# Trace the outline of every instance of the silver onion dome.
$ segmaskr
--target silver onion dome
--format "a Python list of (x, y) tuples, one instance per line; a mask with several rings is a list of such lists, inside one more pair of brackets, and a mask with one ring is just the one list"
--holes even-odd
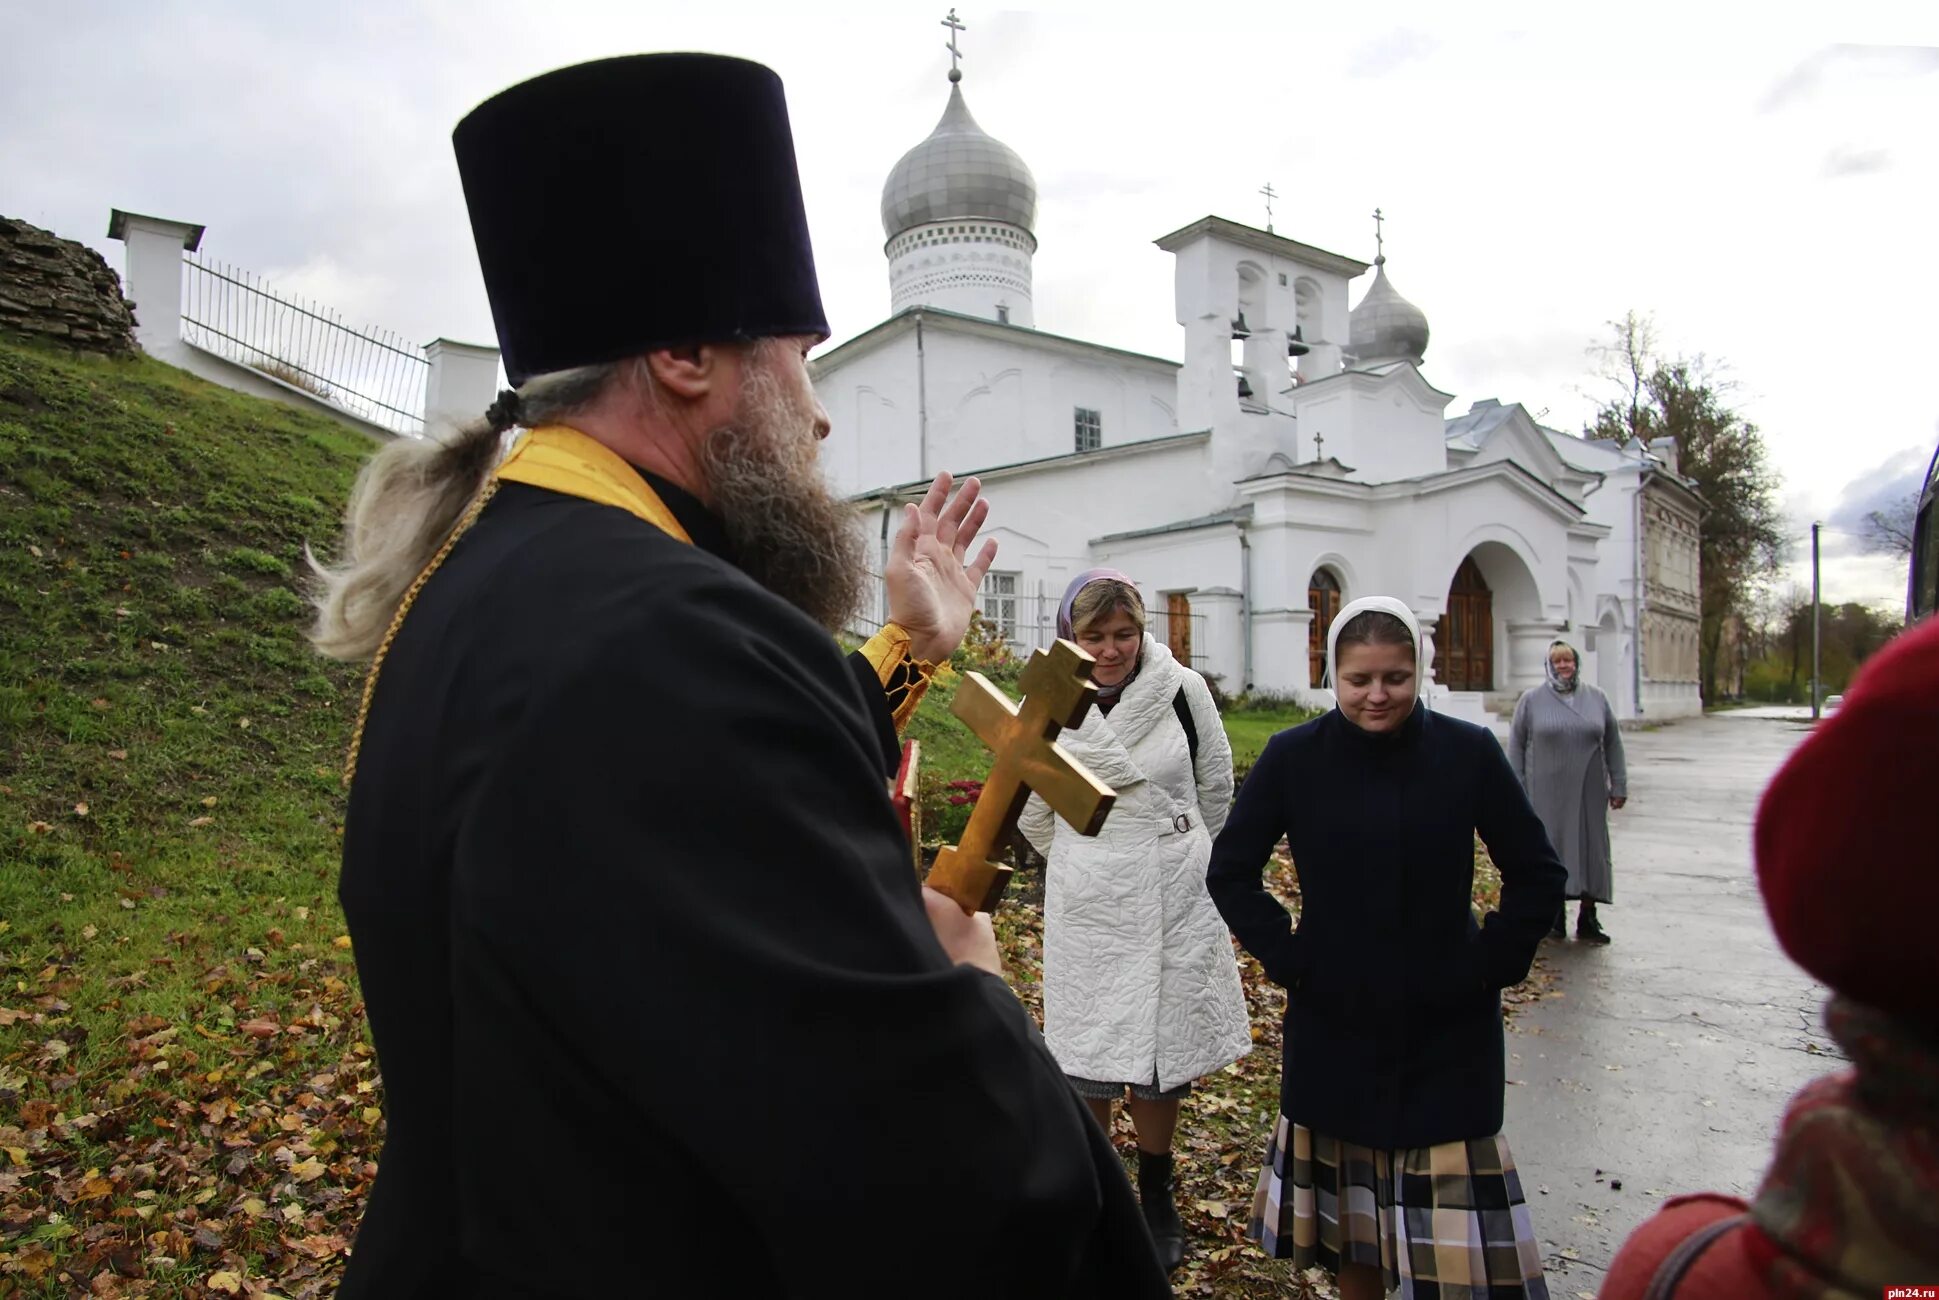
[(1010, 148), (984, 133), (968, 110), (959, 85), (953, 84), (945, 111), (931, 135), (903, 156), (890, 173), (882, 194), (881, 213), (886, 237), (891, 240), (905, 231), (928, 223), (971, 218), (1000, 222), (1032, 231), (1037, 194), (1032, 174), (1019, 156)]
[(1425, 314), (1396, 291), (1386, 276), (1383, 256), (1376, 258), (1376, 279), (1364, 298), (1350, 313), (1348, 350), (1357, 364), (1366, 365), (1397, 361), (1422, 362), (1431, 334)]

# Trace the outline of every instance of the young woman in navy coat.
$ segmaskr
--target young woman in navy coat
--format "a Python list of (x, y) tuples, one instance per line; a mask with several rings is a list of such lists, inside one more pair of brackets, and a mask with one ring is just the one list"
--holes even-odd
[[(1251, 771), (1214, 849), (1207, 884), (1229, 927), (1287, 994), (1282, 1104), (1254, 1203), (1250, 1230), (1269, 1253), (1336, 1273), (1343, 1300), (1369, 1300), (1396, 1286), (1408, 1297), (1453, 1293), (1546, 1300), (1540, 1254), (1502, 1127), (1505, 1053), (1499, 991), (1523, 980), (1561, 899), (1566, 874), (1492, 732), (1430, 711), (1418, 697), (1420, 636), (1414, 617), (1402, 602), (1374, 596), (1346, 606), (1329, 629), (1328, 665), (1339, 706), (1318, 719), (1275, 736)], [(1284, 835), (1301, 881), (1298, 925), (1261, 883), (1261, 868)], [(1477, 832), (1503, 878), (1500, 908), (1478, 925), (1470, 904)]]

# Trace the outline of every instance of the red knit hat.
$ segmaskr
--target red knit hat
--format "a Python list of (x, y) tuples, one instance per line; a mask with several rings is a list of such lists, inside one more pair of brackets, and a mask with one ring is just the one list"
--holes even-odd
[(1773, 925), (1786, 952), (1808, 972), (1841, 993), (1916, 1023), (1939, 1027), (1939, 617), (1899, 635), (1864, 666), (1839, 707), (1792, 756), (1764, 794), (1754, 834), (1759, 881)]

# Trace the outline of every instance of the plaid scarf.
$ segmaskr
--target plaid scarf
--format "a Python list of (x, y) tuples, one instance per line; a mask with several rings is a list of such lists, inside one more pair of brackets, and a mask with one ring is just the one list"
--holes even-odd
[(1795, 1095), (1783, 1121), (1774, 1158), (1750, 1211), (1755, 1222), (1778, 1248), (1765, 1273), (1770, 1296), (1788, 1300), (1821, 1300), (1849, 1296), (1878, 1297), (1883, 1287), (1939, 1277), (1939, 1040), (1902, 1020), (1835, 994), (1826, 1006), (1826, 1028), (1850, 1056), (1853, 1068), (1815, 1081)]

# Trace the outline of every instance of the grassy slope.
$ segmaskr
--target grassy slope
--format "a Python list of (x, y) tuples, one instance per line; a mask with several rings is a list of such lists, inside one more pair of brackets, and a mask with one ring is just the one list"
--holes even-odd
[(84, 361), (13, 341), (0, 341), (0, 862), (0, 1104), (0, 1156), (0, 1293), (64, 1294), (105, 1271), (144, 1275), (156, 1294), (199, 1294), (202, 1279), (270, 1273), (298, 1280), (336, 1252), (337, 1205), (362, 1190), (362, 1152), (375, 1149), (356, 1080), (368, 1074), (352, 967), (334, 897), (341, 758), (358, 677), (315, 659), (300, 638), (305, 608), (292, 583), (303, 541), (328, 537), (367, 441), (329, 421), (230, 393), (153, 362)]

